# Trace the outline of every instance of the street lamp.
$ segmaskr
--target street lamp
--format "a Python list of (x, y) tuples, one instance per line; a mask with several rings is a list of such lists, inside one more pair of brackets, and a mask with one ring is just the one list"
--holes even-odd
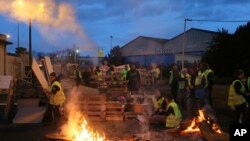
[(112, 42), (113, 36), (112, 35), (110, 36), (111, 42), (111, 50), (112, 48)]
[[(32, 66), (32, 14), (31, 16), (32, 12), (33, 11), (29, 11), (30, 14), (28, 18), (29, 18), (29, 26), (28, 24), (29, 30), (29, 65)], [(23, 8), (24, 2), (21, 0), (18, 1), (19, 6), (22, 6)], [(44, 8), (44, 4), (42, 3), (40, 3), (39, 6), (42, 10)], [(18, 33), (19, 31), (19, 24), (18, 26)], [(19, 43), (19, 38), (18, 40), (18, 45)]]
[(77, 59), (76, 59), (78, 52), (79, 54), (79, 49), (76, 49), (75, 52), (75, 65), (77, 63)]

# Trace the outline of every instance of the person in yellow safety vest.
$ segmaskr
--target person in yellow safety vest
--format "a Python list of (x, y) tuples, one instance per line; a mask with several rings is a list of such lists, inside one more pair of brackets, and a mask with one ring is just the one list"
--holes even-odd
[(178, 82), (180, 78), (180, 74), (178, 68), (176, 64), (175, 63), (172, 67), (171, 71), (170, 69), (169, 84), (171, 88), (171, 92), (174, 97), (175, 101), (177, 96), (178, 90)]
[(203, 77), (204, 75), (205, 83), (205, 87), (206, 97), (206, 101), (205, 101), (206, 103), (211, 105), (211, 107), (213, 103), (212, 98), (212, 90), (215, 80), (214, 73), (212, 69), (210, 69), (209, 65), (207, 63), (203, 62), (201, 64), (201, 69)]
[[(250, 121), (250, 97), (248, 94), (247, 99), (247, 114), (246, 121)], [(246, 80), (246, 89), (247, 93), (250, 93), (250, 76), (248, 76)]]
[(56, 119), (55, 123), (56, 121), (57, 123), (61, 116), (61, 112), (60, 110), (62, 107), (64, 103), (66, 98), (65, 97), (63, 90), (55, 72), (52, 72), (49, 77), (51, 84), (49, 88), (49, 90), (44, 89), (45, 94), (46, 94), (49, 99), (49, 103), (48, 107), (46, 111), (45, 120), (44, 118), (44, 123), (52, 123), (54, 119), (55, 121)]
[(163, 113), (161, 111), (166, 109), (166, 103), (165, 99), (161, 94), (161, 92), (157, 89), (154, 90), (154, 95), (152, 96), (152, 100), (154, 108), (154, 114), (157, 115), (162, 115)]
[(124, 70), (123, 68), (121, 72), (122, 77), (122, 81), (123, 79), (125, 82), (127, 75), (127, 74), (130, 69), (129, 70), (129, 65), (125, 65), (125, 66)]
[(206, 89), (207, 85), (208, 87), (208, 82), (206, 78), (207, 78), (206, 75), (207, 75), (206, 72), (207, 67), (206, 63), (201, 63), (200, 65), (200, 69), (197, 74), (195, 80), (195, 99), (197, 100), (195, 100), (197, 107), (197, 109), (199, 109), (203, 107), (203, 106), (209, 102), (207, 102), (208, 96), (208, 91)]
[[(229, 88), (228, 105), (229, 107), (236, 113), (232, 115), (234, 115), (233, 122), (235, 124), (239, 124), (241, 119), (242, 123), (246, 123), (246, 96), (250, 94), (246, 93), (246, 89), (242, 81), (243, 80), (245, 76), (244, 75), (244, 71), (242, 70), (237, 70), (234, 75), (235, 79), (234, 80), (231, 84)], [(242, 116), (242, 120), (241, 118)]]
[(82, 73), (78, 66), (75, 66), (74, 74), (75, 82), (76, 82), (76, 86), (77, 86), (81, 83), (82, 77)]
[(179, 82), (178, 90), (177, 99), (176, 101), (178, 105), (179, 105), (182, 112), (185, 118), (186, 118), (190, 117), (189, 113), (191, 112), (189, 101), (190, 100), (189, 97), (190, 93), (189, 88), (189, 83), (191, 83), (190, 76), (188, 73), (188, 70), (185, 68), (184, 67), (181, 71)]
[(165, 127), (168, 128), (175, 128), (179, 127), (182, 120), (182, 115), (178, 105), (175, 102), (172, 95), (171, 94), (167, 94), (165, 99), (167, 104), (167, 106), (166, 110), (162, 110), (161, 112), (164, 112), (165, 117), (166, 115), (166, 120)]

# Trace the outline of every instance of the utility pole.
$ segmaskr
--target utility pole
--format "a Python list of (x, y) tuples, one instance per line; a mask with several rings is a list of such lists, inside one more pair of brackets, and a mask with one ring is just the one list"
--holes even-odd
[(185, 53), (186, 39), (186, 27), (187, 21), (191, 21), (191, 19), (185, 19), (184, 22), (184, 29), (183, 36), (182, 49), (182, 68), (184, 68), (185, 57)]

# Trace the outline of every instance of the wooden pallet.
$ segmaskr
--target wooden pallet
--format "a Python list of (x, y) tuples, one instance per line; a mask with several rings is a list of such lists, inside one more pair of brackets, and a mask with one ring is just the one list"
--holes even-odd
[(136, 119), (137, 115), (136, 113), (132, 112), (125, 112), (124, 115), (124, 120)]
[(119, 121), (123, 120), (124, 118), (124, 106), (119, 103), (109, 102), (107, 102), (106, 105), (106, 112), (105, 116), (106, 120)]
[(80, 106), (82, 111), (88, 120), (93, 121), (101, 121), (105, 120), (105, 108), (106, 96), (104, 95), (85, 95), (80, 98)]

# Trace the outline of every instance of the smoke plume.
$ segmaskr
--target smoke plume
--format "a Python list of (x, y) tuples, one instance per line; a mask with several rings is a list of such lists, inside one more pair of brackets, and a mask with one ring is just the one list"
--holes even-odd
[(73, 7), (67, 3), (57, 3), (53, 0), (0, 0), (0, 14), (11, 18), (17, 21), (27, 23), (27, 25), (29, 20), (33, 21), (32, 22), (32, 27), (34, 27), (51, 43), (64, 45), (68, 43), (77, 44), (79, 49), (89, 51), (95, 49), (95, 45), (91, 40), (86, 34), (83, 27), (79, 23), (75, 15), (75, 11)]

